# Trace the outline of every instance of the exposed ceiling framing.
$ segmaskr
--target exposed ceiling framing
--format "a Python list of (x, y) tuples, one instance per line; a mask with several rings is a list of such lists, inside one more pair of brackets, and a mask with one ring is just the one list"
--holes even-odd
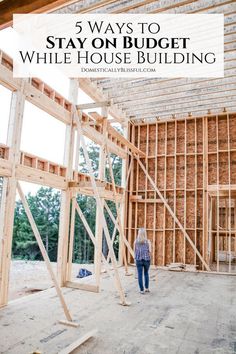
[[(225, 78), (201, 79), (191, 79), (187, 78), (165, 79), (161, 78), (113, 79), (106, 78), (92, 79), (93, 83), (108, 99), (112, 99), (119, 109), (125, 113), (126, 117), (135, 120), (151, 120), (159, 118), (181, 117), (191, 113), (195, 115), (207, 114), (207, 112), (219, 112), (225, 108), (230, 111), (236, 111), (236, 17), (235, 0), (214, 0), (210, 1), (202, 0), (179, 0), (175, 1), (167, 0), (127, 0), (119, 1), (113, 0), (91, 1), (68, 1), (62, 0), (52, 1), (48, 0), (46, 5), (46, 1), (41, 0), (33, 1), (8, 1), (4, 0), (0, 5), (0, 20), (2, 25), (7, 15), (1, 11), (5, 5), (5, 13), (7, 6), (12, 12), (12, 7), (21, 4), (21, 8), (19, 12), (24, 12), (24, 5), (33, 12), (50, 12), (54, 10), (55, 13), (124, 13), (174, 13), (178, 14), (183, 13), (191, 14), (196, 13), (224, 13), (225, 17)], [(39, 5), (41, 2), (41, 10)]]
[(109, 0), (111, 1), (81, 2), (81, 1), (62, 9), (58, 10), (57, 13), (83, 13), (87, 12), (104, 13), (186, 13), (224, 13), (225, 17), (225, 78), (199, 79), (182, 78), (170, 79), (157, 78), (119, 79), (112, 79), (106, 78), (92, 79), (93, 83), (111, 99), (121, 110), (125, 112), (126, 117), (136, 121), (162, 119), (174, 117), (180, 117), (193, 114), (198, 115), (222, 111), (225, 108), (230, 111), (235, 111), (236, 105), (236, 13), (234, 0), (215, 0), (211, 1), (199, 0), (172, 1), (168, 0), (147, 0), (119, 1)]

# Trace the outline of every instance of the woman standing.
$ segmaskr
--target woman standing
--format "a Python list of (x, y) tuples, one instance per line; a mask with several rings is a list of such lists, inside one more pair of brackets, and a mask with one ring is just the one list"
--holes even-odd
[[(149, 292), (149, 273), (151, 254), (151, 246), (150, 241), (147, 240), (147, 236), (145, 228), (140, 228), (138, 232), (138, 235), (135, 241), (134, 247), (135, 251), (135, 259), (137, 268), (138, 276), (138, 281), (141, 295), (142, 294), (146, 292)], [(143, 272), (144, 274), (144, 286), (143, 287)], [(144, 287), (145, 286), (145, 290), (144, 292)]]

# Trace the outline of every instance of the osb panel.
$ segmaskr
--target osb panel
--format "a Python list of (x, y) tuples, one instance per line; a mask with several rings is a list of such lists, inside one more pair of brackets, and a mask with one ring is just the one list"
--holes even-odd
[(138, 168), (138, 164), (137, 160), (134, 160), (133, 165), (133, 172), (132, 170), (133, 176), (133, 184), (134, 185), (130, 186), (130, 189), (132, 186), (132, 188), (135, 192), (136, 188), (137, 178), (137, 171), (139, 167)]
[(224, 117), (219, 117), (218, 122), (218, 129), (219, 143), (218, 141), (219, 146), (219, 150), (227, 150), (228, 148), (228, 142), (227, 135), (228, 137), (227, 122), (227, 116), (222, 116)]
[(164, 189), (164, 183), (165, 183), (164, 179), (165, 171), (165, 157), (158, 157), (157, 160), (157, 185), (159, 189)]
[(156, 228), (159, 229), (163, 229), (163, 225), (164, 211), (164, 205), (159, 203), (157, 203), (156, 206)]
[(187, 156), (187, 189), (194, 189), (195, 187), (195, 170), (197, 166), (195, 164), (195, 156)]
[[(194, 251), (188, 240), (186, 240), (186, 263), (189, 264), (193, 264), (194, 262)], [(194, 244), (195, 242), (195, 231), (189, 230), (187, 230), (187, 233), (190, 238), (191, 239)]]
[(203, 188), (203, 157), (202, 155), (198, 155), (197, 158), (197, 188)]
[(231, 160), (231, 169), (230, 173), (231, 177), (231, 184), (236, 184), (236, 152), (231, 152), (230, 156)]
[(197, 151), (198, 153), (202, 153), (203, 151), (203, 120), (204, 119), (200, 118), (196, 120), (197, 124)]
[(177, 171), (176, 180), (176, 187), (180, 189), (184, 189), (185, 183), (185, 157), (183, 156), (177, 156), (176, 161), (177, 159), (176, 163), (177, 167), (176, 166)]
[(173, 231), (166, 231), (165, 236), (165, 262), (166, 264), (170, 264), (173, 260)]
[(145, 183), (146, 177), (142, 169), (140, 168), (139, 167), (138, 180), (138, 189), (140, 190), (144, 190), (145, 188)]
[[(174, 222), (173, 218), (168, 211), (167, 209), (166, 212), (166, 226), (167, 230), (169, 228), (173, 228)], [(174, 192), (167, 192), (166, 194), (166, 198), (168, 201), (168, 203), (172, 210), (174, 210)]]
[(180, 153), (184, 153), (185, 149), (185, 121), (177, 121), (177, 152)]
[(197, 228), (202, 228), (203, 226), (203, 191), (198, 191), (197, 194)]
[(155, 156), (156, 154), (156, 125), (150, 125), (149, 128), (149, 133), (148, 131), (149, 136), (148, 147), (148, 156)]
[(216, 118), (214, 117), (212, 117), (208, 119), (208, 151), (211, 152), (216, 152), (217, 150), (217, 141), (216, 136), (217, 138), (216, 122)]
[(144, 227), (145, 222), (144, 221), (144, 210), (145, 204), (143, 203), (137, 203), (137, 215), (138, 213), (137, 222), (137, 227), (139, 228)]
[(222, 184), (229, 184), (229, 172), (228, 157), (228, 153), (220, 152), (219, 155), (219, 183)]
[(173, 157), (167, 157), (167, 163), (166, 180), (166, 189), (173, 189), (174, 187), (174, 178), (175, 162), (175, 158)]
[(156, 263), (158, 266), (162, 266), (163, 264), (163, 232), (156, 232), (155, 236), (156, 236), (155, 254)]
[[(155, 181), (155, 165), (156, 159), (154, 158), (150, 158), (152, 159), (148, 159), (148, 172), (152, 179)], [(153, 189), (153, 187), (149, 180), (147, 180), (147, 188), (148, 190)]]
[(131, 222), (132, 226), (130, 227), (135, 227), (135, 217), (136, 213), (135, 215), (136, 209), (136, 204), (138, 203), (132, 203), (132, 218)]
[(154, 203), (147, 203), (146, 214), (146, 225), (147, 229), (153, 229), (155, 217), (154, 219)]
[(147, 192), (147, 199), (154, 199), (159, 197), (157, 196), (155, 191), (154, 190), (152, 191)]
[(151, 244), (151, 250), (153, 247), (153, 232), (151, 231), (147, 231), (147, 237)]
[[(133, 248), (134, 242), (136, 238), (135, 230), (131, 230), (130, 235), (131, 233), (131, 242), (130, 243)], [(131, 258), (131, 262), (133, 260), (132, 256)]]
[(140, 142), (140, 148), (139, 146), (140, 150), (141, 150), (146, 153), (147, 137), (147, 126), (142, 126), (140, 130), (140, 139), (139, 144)]
[(171, 155), (174, 154), (175, 150), (175, 122), (168, 122), (167, 125), (167, 155)]
[(186, 228), (195, 228), (195, 192), (186, 192), (187, 201), (186, 204)]
[(163, 124), (158, 124), (158, 140), (157, 153), (160, 155), (165, 154), (165, 123), (161, 123)]
[(230, 148), (232, 149), (236, 149), (236, 115), (229, 115), (229, 128), (230, 144)]
[(195, 120), (191, 119), (192, 120), (187, 121), (187, 153), (195, 153), (195, 139), (196, 141), (195, 134)]
[(208, 183), (209, 185), (213, 184), (217, 184), (217, 155), (215, 154), (210, 154), (208, 157)]
[[(203, 231), (201, 230), (197, 230), (197, 248), (199, 251), (202, 256), (203, 254)], [(201, 263), (201, 262), (198, 256), (196, 256), (196, 262), (199, 266)], [(200, 266), (198, 269), (202, 269)]]
[(184, 203), (185, 205), (184, 196), (184, 192), (182, 191), (177, 191), (176, 194), (176, 215), (179, 220), (183, 225), (184, 223)]
[(183, 252), (184, 248), (184, 238), (183, 234), (180, 230), (176, 230), (175, 235), (175, 261), (178, 263), (184, 262), (184, 256)]

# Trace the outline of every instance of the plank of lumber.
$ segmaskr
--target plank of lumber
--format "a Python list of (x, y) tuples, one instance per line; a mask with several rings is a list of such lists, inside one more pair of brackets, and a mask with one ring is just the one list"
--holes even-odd
[(132, 201), (138, 201), (142, 200), (142, 196), (140, 195), (130, 195), (129, 200)]
[[(73, 182), (69, 182), (68, 185), (69, 188), (75, 188), (79, 187), (84, 188), (92, 188), (91, 181), (81, 181), (77, 182), (71, 181)], [(104, 181), (98, 181), (97, 179), (96, 184), (97, 182), (97, 187), (104, 187), (106, 186), (106, 182)]]
[(88, 340), (92, 337), (94, 337), (97, 333), (97, 329), (93, 329), (84, 335), (76, 341), (71, 344), (64, 349), (59, 352), (58, 354), (69, 354), (77, 348)]
[(81, 290), (87, 291), (94, 292), (98, 293), (99, 291), (99, 287), (95, 285), (91, 284), (80, 283), (71, 281), (67, 281), (65, 284), (67, 288), (68, 287)]
[(107, 100), (108, 101), (97, 102), (82, 104), (80, 104), (76, 106), (78, 110), (79, 109), (82, 110), (96, 108), (109, 106), (111, 103), (111, 101)]
[[(131, 199), (132, 202), (145, 203), (163, 203), (161, 199), (155, 198), (157, 199), (152, 199), (148, 198), (146, 199)], [(167, 198), (166, 201), (168, 202)]]
[(0, 176), (9, 177), (12, 175), (12, 164), (8, 161), (4, 159), (1, 159), (0, 157)]

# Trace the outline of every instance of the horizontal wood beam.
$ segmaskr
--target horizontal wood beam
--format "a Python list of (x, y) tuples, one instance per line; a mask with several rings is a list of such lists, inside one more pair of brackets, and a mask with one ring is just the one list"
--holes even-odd
[[(168, 122), (176, 120), (177, 121), (185, 121), (187, 117), (188, 120), (201, 119), (205, 116), (206, 117), (216, 117), (216, 116), (220, 117), (224, 117), (226, 114), (226, 112), (216, 112), (206, 113), (207, 112), (203, 113), (203, 114), (187, 116), (187, 115), (179, 117), (177, 116), (174, 120), (173, 117), (164, 117), (160, 119), (153, 119), (148, 122), (147, 121), (135, 120), (131, 123), (136, 126), (137, 125), (141, 125), (139, 126), (150, 124), (150, 125), (155, 124), (161, 124), (164, 122)], [(236, 115), (236, 107), (235, 110), (231, 112), (228, 112), (229, 116), (234, 115)]]
[(98, 293), (99, 291), (99, 287), (95, 285), (90, 284), (80, 283), (72, 281), (66, 281), (65, 284), (66, 287), (82, 290), (92, 292)]
[(5, 160), (1, 158), (0, 159), (0, 176), (3, 177), (10, 177), (12, 174), (12, 166), (10, 162)]
[(213, 112), (211, 113), (215, 112), (215, 114), (222, 112), (222, 114), (225, 107), (229, 112), (234, 112), (236, 108), (236, 103), (235, 101), (230, 103), (229, 105), (228, 101), (226, 102), (222, 102), (218, 104), (214, 103), (214, 104), (203, 105), (205, 104), (199, 106), (199, 108), (192, 108), (193, 106), (186, 107), (182, 109), (176, 110), (170, 110), (155, 112), (151, 112), (143, 114), (137, 115), (131, 119), (134, 119), (132, 120), (138, 119), (142, 119), (163, 118), (169, 118), (167, 117), (174, 119), (178, 116), (193, 114), (195, 116), (198, 111), (198, 115), (207, 115), (208, 111)]
[(97, 108), (103, 107), (107, 107), (111, 105), (111, 100), (107, 100), (107, 101), (98, 102), (82, 104), (76, 106), (77, 109), (83, 110)]
[[(84, 173), (73, 171), (73, 180), (71, 181), (66, 178), (67, 174), (67, 169), (63, 166), (31, 154), (24, 152), (20, 152), (20, 164), (16, 164), (16, 178), (19, 180), (32, 183), (59, 189), (60, 190), (65, 190), (68, 188), (74, 188), (81, 194), (93, 196), (93, 193), (91, 185), (90, 176)], [(9, 147), (0, 143), (0, 176), (4, 177), (8, 177), (12, 176), (12, 165), (8, 158), (8, 153)], [(108, 200), (113, 200), (114, 198), (112, 188), (112, 184), (108, 182), (96, 179), (96, 182), (99, 188), (99, 192), (101, 196)], [(125, 190), (120, 186), (116, 186), (117, 193), (120, 200)]]
[[(73, 182), (69, 182), (68, 185), (69, 188), (91, 188), (91, 182), (89, 181), (83, 181), (77, 182), (71, 181)], [(102, 187), (103, 189), (106, 185), (106, 182), (104, 181), (97, 181), (97, 187)]]
[[(28, 80), (25, 84), (24, 89), (24, 94), (27, 100), (38, 107), (54, 117), (59, 120), (66, 124), (71, 124), (71, 103), (65, 98), (55, 90), (41, 80), (39, 79), (33, 78)], [(13, 91), (20, 89), (20, 80), (13, 78), (13, 63), (12, 58), (2, 51), (0, 51), (0, 83), (9, 89)]]

